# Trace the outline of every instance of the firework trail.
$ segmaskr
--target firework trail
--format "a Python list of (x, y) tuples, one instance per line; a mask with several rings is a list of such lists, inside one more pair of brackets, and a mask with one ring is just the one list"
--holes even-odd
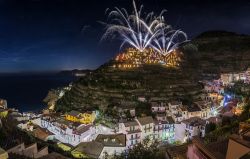
[[(167, 10), (162, 10), (160, 14), (156, 16), (153, 11), (143, 16), (142, 13), (143, 5), (138, 10), (136, 6), (135, 1), (133, 1), (133, 8), (134, 10), (132, 14), (128, 14), (127, 10), (123, 8), (119, 9), (116, 6), (114, 10), (109, 11), (109, 9), (106, 10), (108, 13), (107, 23), (103, 23), (106, 25), (106, 31), (103, 36), (102, 39), (113, 37), (117, 32), (122, 41), (121, 48), (126, 44), (128, 44), (141, 52), (150, 47), (154, 48), (157, 52), (165, 55), (173, 50), (179, 46), (179, 45), (187, 40), (187, 35), (183, 32), (179, 30), (172, 30), (171, 26), (166, 24), (163, 15)], [(179, 37), (183, 37), (180, 41)]]

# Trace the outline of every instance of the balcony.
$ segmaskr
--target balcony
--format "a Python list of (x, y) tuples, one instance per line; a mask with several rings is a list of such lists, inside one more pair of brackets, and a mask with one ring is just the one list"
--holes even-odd
[(130, 137), (129, 140), (137, 140), (141, 138), (140, 136), (136, 136), (134, 137)]

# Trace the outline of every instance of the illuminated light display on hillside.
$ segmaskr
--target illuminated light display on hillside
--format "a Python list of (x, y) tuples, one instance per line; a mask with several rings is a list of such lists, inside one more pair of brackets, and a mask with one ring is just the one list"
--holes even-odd
[(134, 48), (128, 48), (125, 52), (118, 54), (115, 59), (115, 63), (113, 66), (113, 67), (118, 68), (134, 68), (142, 66), (144, 64), (160, 64), (169, 67), (178, 67), (180, 64), (182, 58), (182, 54), (180, 51), (176, 50), (174, 50), (170, 53), (166, 55), (160, 54), (158, 53), (152, 48), (145, 49), (143, 52), (141, 52)]
[(143, 6), (138, 10), (134, 1), (133, 2), (133, 7), (134, 11), (130, 15), (125, 8), (120, 9), (116, 7), (115, 10), (111, 10), (107, 9), (108, 15), (107, 23), (104, 23), (106, 27), (106, 31), (101, 39), (112, 38), (117, 36), (122, 39), (121, 48), (125, 47), (125, 53), (120, 54), (116, 57), (116, 61), (125, 62), (122, 64), (114, 65), (114, 67), (131, 68), (137, 67), (142, 64), (162, 64), (168, 66), (177, 67), (180, 61), (180, 57), (176, 50), (177, 50), (180, 45), (188, 41), (187, 36), (183, 31), (179, 30), (175, 30), (169, 25), (166, 22), (163, 15), (167, 10), (162, 10), (159, 15), (155, 15), (153, 11), (147, 14), (142, 11)]

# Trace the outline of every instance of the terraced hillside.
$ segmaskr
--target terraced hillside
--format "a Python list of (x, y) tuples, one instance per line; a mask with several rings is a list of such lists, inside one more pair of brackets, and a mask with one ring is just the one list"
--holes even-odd
[(179, 69), (168, 68), (157, 65), (145, 65), (141, 68), (127, 69), (122, 70), (109, 67), (112, 63), (112, 61), (103, 65), (99, 69), (75, 82), (71, 91), (67, 92), (64, 97), (57, 102), (56, 109), (59, 111), (68, 111), (73, 109), (84, 110), (98, 108), (105, 110), (117, 106), (127, 108), (125, 107), (135, 106), (139, 107), (141, 104), (137, 99), (142, 96), (146, 97), (147, 101), (167, 101), (171, 99), (187, 99), (191, 100), (199, 97), (201, 93), (202, 87), (198, 84), (198, 80), (203, 79), (206, 74), (214, 74), (213, 78), (218, 78), (220, 72), (227, 72), (245, 70), (250, 64), (250, 36), (240, 35), (228, 32), (219, 32), (207, 32), (202, 34), (181, 48), (181, 49), (184, 54), (184, 58)]
[(210, 32), (206, 32), (202, 34), (193, 40), (192, 39), (192, 43), (198, 48), (198, 52), (197, 56), (199, 63), (199, 67), (203, 73), (213, 73), (228, 72), (244, 70), (250, 65), (250, 36), (246, 35), (240, 35), (235, 33), (218, 31), (212, 31)]
[(74, 83), (72, 90), (65, 95), (57, 104), (57, 109), (60, 110), (81, 109), (89, 109), (98, 107), (101, 109), (105, 109), (109, 106), (115, 105), (123, 103), (129, 103), (129, 106), (136, 106), (138, 103), (138, 97), (144, 96), (149, 101), (164, 101), (168, 100), (172, 98), (179, 98), (184, 96), (193, 95), (197, 95), (200, 93), (201, 87), (199, 84), (190, 80), (190, 73), (184, 72), (180, 69), (172, 69), (160, 66), (161, 65), (146, 65), (140, 68), (122, 70), (106, 67), (99, 69), (95, 72), (79, 80), (78, 82)]

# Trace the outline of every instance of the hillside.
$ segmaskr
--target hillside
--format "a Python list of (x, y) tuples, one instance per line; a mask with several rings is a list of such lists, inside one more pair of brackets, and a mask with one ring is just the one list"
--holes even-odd
[(137, 99), (142, 96), (146, 98), (148, 102), (153, 101), (168, 101), (173, 99), (184, 100), (190, 100), (200, 97), (202, 88), (198, 81), (208, 75), (213, 74), (213, 78), (217, 78), (220, 72), (225, 71), (240, 71), (250, 65), (250, 36), (238, 35), (234, 33), (216, 31), (218, 32), (207, 32), (202, 34), (181, 48), (179, 49), (183, 52), (184, 57), (179, 68), (169, 68), (154, 64), (148, 64), (138, 68), (126, 69), (111, 68), (112, 60), (86, 76), (74, 83), (71, 91), (67, 92), (63, 98), (57, 102), (56, 110), (61, 111), (68, 111), (73, 109), (84, 110), (98, 108), (105, 110), (117, 106), (126, 108), (132, 106), (139, 108), (142, 104)]
[(245, 70), (250, 64), (250, 36), (246, 35), (241, 35), (234, 33), (230, 32), (218, 31), (212, 31), (203, 33), (193, 40), (192, 39), (192, 43), (198, 48), (197, 56), (199, 63), (200, 70), (204, 73), (213, 73), (228, 72)]

